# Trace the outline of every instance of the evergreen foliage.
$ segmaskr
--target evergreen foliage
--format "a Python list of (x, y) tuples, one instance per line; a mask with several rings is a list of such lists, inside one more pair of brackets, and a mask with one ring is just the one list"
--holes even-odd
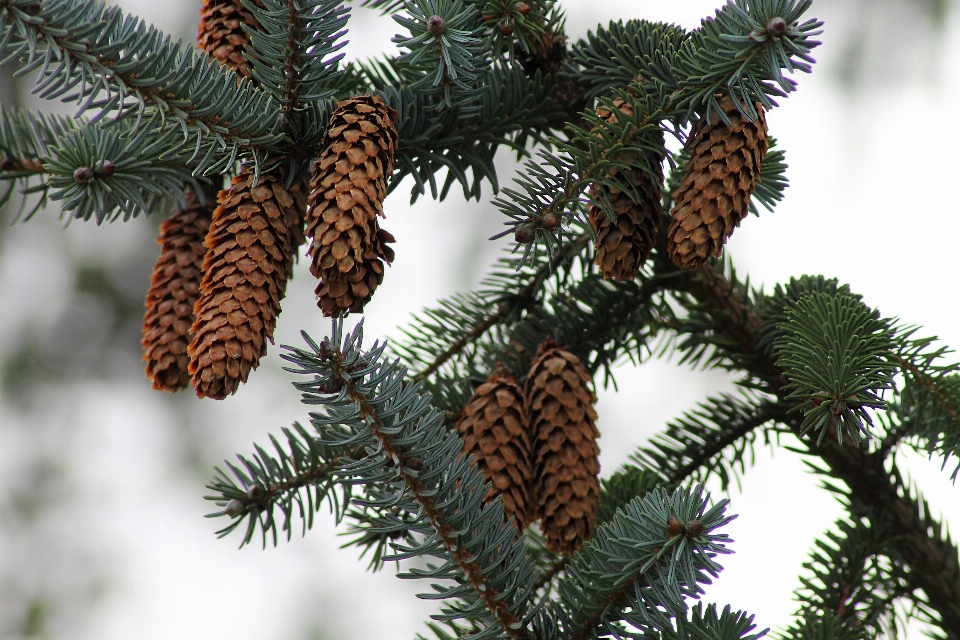
[[(484, 180), (493, 187), (509, 245), (476, 291), (457, 293), (413, 318), (395, 342), (364, 342), (361, 322), (352, 332), (337, 318), (328, 337), (283, 352), (310, 416), (215, 470), (208, 497), (225, 523), (216, 534), (266, 544), (312, 528), (316, 512), (326, 504), (374, 571), (396, 562), (399, 578), (430, 581), (421, 598), (439, 601), (429, 629), (436, 638), (752, 640), (764, 636), (746, 612), (695, 601), (721, 572), (718, 556), (735, 550), (722, 528), (734, 517), (701, 484), (716, 475), (723, 490), (744, 481), (758, 442), (800, 450), (849, 513), (817, 542), (803, 576), (796, 619), (779, 634), (789, 640), (849, 640), (896, 635), (907, 617), (924, 621), (944, 640), (960, 640), (960, 566), (955, 545), (915, 488), (902, 480), (894, 456), (900, 444), (949, 460), (960, 455), (960, 370), (945, 347), (873, 309), (847, 286), (822, 276), (802, 276), (764, 294), (740, 279), (727, 255), (685, 271), (672, 263), (663, 231), (633, 282), (606, 281), (594, 265), (595, 238), (586, 219), (589, 206), (617, 221), (610, 189), (638, 203), (642, 195), (627, 175), (660, 181), (666, 164), (662, 209), (668, 213), (691, 154), (669, 152), (665, 138), (684, 144), (695, 123), (715, 116), (728, 121), (718, 102), (728, 95), (751, 123), (798, 87), (786, 74), (811, 71), (821, 22), (809, 16), (810, 0), (730, 0), (693, 30), (639, 19), (600, 25), (579, 42), (567, 43), (561, 4), (552, 0), (365, 0), (400, 25), (396, 56), (343, 64), (350, 12), (342, 0), (238, 0), (260, 27), (245, 30), (253, 79), (240, 79), (197, 50), (97, 0), (0, 0), (0, 62), (36, 76), (35, 94), (78, 105), (75, 119), (4, 109), (0, 114), (0, 206), (20, 205), (13, 219), (28, 218), (56, 200), (67, 217), (103, 222), (152, 214), (191, 187), (198, 193), (245, 168), (266, 193), (255, 202), (286, 201), (322, 148), (337, 101), (356, 95), (376, 95), (396, 113), (397, 148), (389, 190), (412, 177), (412, 201), (425, 194), (442, 201), (458, 183), (465, 198), (480, 198)], [(616, 388), (615, 366), (676, 354), (679, 364), (729, 370), (737, 376), (739, 390), (708, 399), (638, 446), (629, 463), (602, 481), (596, 532), (573, 554), (550, 552), (536, 526), (518, 534), (499, 497), (485, 501), (489, 488), (453, 426), (469, 398), (499, 364), (509, 367), (522, 385), (540, 346), (548, 338), (576, 356), (596, 383)], [(786, 155), (772, 146), (755, 176), (750, 211), (773, 210), (788, 186)], [(527, 159), (510, 188), (501, 188), (493, 157), (502, 146)], [(302, 241), (296, 220), (287, 220), (291, 247)], [(348, 194), (351, 206), (366, 202), (360, 188)]]

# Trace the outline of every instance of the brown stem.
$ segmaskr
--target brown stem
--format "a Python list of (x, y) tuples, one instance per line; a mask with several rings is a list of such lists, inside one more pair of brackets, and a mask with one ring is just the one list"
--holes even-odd
[(49, 172), (44, 168), (41, 160), (30, 158), (14, 158), (0, 157), (0, 172), (45, 174)]
[(558, 575), (564, 570), (572, 558), (568, 556), (563, 556), (547, 568), (539, 577), (535, 585), (534, 591), (537, 591), (551, 582)]

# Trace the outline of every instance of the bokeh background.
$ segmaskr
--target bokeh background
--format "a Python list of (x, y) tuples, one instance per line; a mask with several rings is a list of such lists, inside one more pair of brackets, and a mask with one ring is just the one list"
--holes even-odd
[[(262, 550), (256, 544), (237, 551), (238, 535), (217, 541), (213, 533), (224, 521), (202, 518), (214, 508), (202, 499), (213, 466), (307, 415), (273, 347), (249, 383), (224, 403), (153, 393), (142, 373), (139, 343), (143, 299), (156, 254), (157, 217), (95, 227), (93, 223), (66, 224), (50, 209), (23, 224), (0, 223), (0, 638), (92, 639), (411, 639), (434, 607), (413, 597), (419, 585), (368, 572), (353, 548), (345, 550), (325, 510), (308, 536)], [(960, 68), (960, 3), (949, 0), (817, 0), (810, 12), (827, 22), (814, 74), (799, 76), (800, 90), (769, 115), (770, 129), (787, 153), (791, 186), (777, 211), (746, 220), (728, 245), (740, 271), (764, 289), (806, 272), (838, 277), (885, 314), (916, 324), (952, 345), (960, 345), (960, 282), (957, 271)], [(739, 518), (728, 527), (737, 554), (724, 558), (725, 571), (704, 598), (754, 613), (760, 629), (788, 624), (802, 564), (814, 540), (842, 513), (795, 453), (761, 445), (743, 483), (727, 493)], [(473, 287), (508, 241), (488, 242), (503, 222), (489, 200), (465, 203), (455, 191), (443, 204), (424, 199), (410, 207), (405, 186), (386, 200), (386, 227), (397, 236), (397, 259), (365, 315), (368, 337), (398, 337), (413, 313), (446, 295)], [(603, 474), (608, 475), (667, 420), (733, 383), (726, 375), (661, 360), (619, 369), (619, 391), (601, 389), (599, 405)], [(610, 19), (642, 17), (694, 27), (720, 0), (565, 0), (569, 34), (575, 39)], [(298, 344), (301, 328), (320, 337), (330, 328), (314, 305), (313, 280), (301, 262), (284, 303), (276, 343)], [(937, 461), (902, 450), (898, 459), (946, 522), (960, 523), (958, 492)], [(119, 4), (172, 34), (194, 39), (200, 0), (124, 0)], [(361, 58), (392, 50), (396, 23), (367, 9), (355, 8), (346, 55)], [(10, 67), (0, 69), (0, 104), (67, 111), (61, 105), (39, 104), (29, 94), (32, 79), (13, 80)], [(502, 183), (508, 184), (516, 164), (504, 153), (499, 164)], [(922, 628), (913, 624), (906, 637), (922, 638)]]

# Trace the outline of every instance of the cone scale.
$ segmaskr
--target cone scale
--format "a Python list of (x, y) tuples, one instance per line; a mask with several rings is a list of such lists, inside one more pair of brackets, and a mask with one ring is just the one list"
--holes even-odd
[(387, 181), (393, 170), (398, 135), (394, 124), (398, 114), (378, 97), (363, 96), (340, 102), (332, 115), (323, 150), (314, 165), (311, 181), (306, 233), (310, 238), (311, 271), (320, 281), (316, 291), (318, 305), (326, 317), (361, 311), (383, 279), (384, 263), (391, 263), (395, 254), (388, 244), (394, 241), (393, 236), (379, 227), (378, 217), (384, 217), (382, 204), (387, 192)]
[(761, 164), (769, 146), (766, 121), (761, 105), (757, 104), (758, 119), (752, 123), (744, 117), (728, 95), (718, 101), (731, 123), (728, 127), (717, 113), (712, 113), (709, 122), (702, 120), (695, 126), (688, 142), (690, 158), (680, 186), (674, 194), (675, 204), (668, 232), (668, 252), (675, 264), (684, 268), (696, 268), (711, 258), (719, 256), (726, 241), (747, 214), (750, 199), (760, 172)]
[[(616, 218), (612, 220), (599, 205), (591, 205), (588, 210), (588, 219), (596, 236), (594, 264), (599, 268), (604, 278), (620, 281), (633, 281), (636, 277), (637, 271), (645, 263), (655, 242), (661, 219), (661, 186), (663, 182), (662, 167), (663, 155), (647, 162), (659, 172), (654, 176), (638, 168), (614, 169), (613, 175), (620, 175), (634, 187), (638, 199), (635, 203), (630, 194), (621, 189), (598, 186), (594, 188), (591, 195), (595, 199), (609, 200)], [(634, 116), (631, 103), (618, 98), (613, 103), (625, 115)], [(597, 109), (598, 115), (609, 122), (616, 122), (617, 114), (604, 109)], [(664, 144), (662, 132), (659, 136), (660, 147)]]
[(272, 337), (288, 277), (291, 273), (294, 248), (290, 228), (300, 224), (304, 198), (298, 186), (288, 192), (284, 187), (283, 176), (278, 172), (260, 175), (260, 182), (255, 185), (253, 171), (246, 167), (232, 182), (230, 189), (222, 192), (206, 239), (207, 253), (204, 259), (201, 295), (195, 307), (194, 337), (188, 351), (190, 358), (189, 370), (197, 396), (221, 399), (236, 392), (240, 383), (246, 382), (250, 370), (257, 367)]
[(476, 391), (466, 406), (457, 427), (464, 441), (464, 454), (472, 454), (476, 463), (491, 486), (484, 499), (487, 503), (501, 494), (506, 518), (513, 517), (519, 530), (525, 529), (532, 511), (529, 493), (529, 484), (532, 476), (531, 459), (531, 444), (523, 391), (507, 368), (499, 368)]
[(595, 425), (597, 415), (594, 406), (597, 398), (589, 388), (592, 379), (577, 357), (550, 341), (545, 341), (540, 347), (527, 378), (525, 389), (532, 433), (534, 438), (534, 494), (537, 500), (537, 515), (541, 520), (541, 529), (547, 548), (568, 556), (576, 551), (590, 538), (596, 526), (596, 510), (599, 500), (600, 485), (598, 476), (600, 469), (598, 439), (600, 435)]
[(161, 224), (159, 242), (161, 251), (151, 278), (151, 285), (146, 297), (142, 344), (144, 351), (143, 360), (146, 364), (146, 374), (154, 389), (175, 392), (190, 386), (187, 348), (192, 337), (191, 330), (194, 320), (194, 306), (200, 295), (201, 269), (206, 250), (204, 242), (216, 204), (216, 193), (208, 193), (203, 204), (192, 189), (185, 191), (186, 206)]

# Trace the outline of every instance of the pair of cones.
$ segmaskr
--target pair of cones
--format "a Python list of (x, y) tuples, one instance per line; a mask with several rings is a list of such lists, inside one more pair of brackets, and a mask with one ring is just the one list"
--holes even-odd
[(596, 427), (595, 396), (589, 386), (592, 379), (577, 357), (548, 340), (541, 345), (522, 389), (508, 369), (500, 367), (477, 389), (456, 425), (464, 440), (464, 454), (471, 454), (491, 486), (485, 500), (489, 501), (501, 495), (506, 517), (512, 517), (520, 531), (533, 521), (540, 520), (543, 536), (549, 549), (567, 555), (576, 551), (596, 528), (596, 510), (599, 499), (599, 433)]
[[(227, 189), (201, 199), (189, 189), (185, 195), (186, 205), (161, 225), (161, 251), (146, 299), (143, 339), (145, 369), (156, 390), (178, 391), (192, 384), (199, 396), (221, 399), (235, 392), (257, 365), (272, 337), (298, 246), (310, 237), (311, 272), (321, 281), (317, 287), (318, 305), (327, 317), (362, 310), (383, 278), (383, 261), (392, 262), (394, 253), (387, 245), (394, 238), (378, 226), (397, 147), (396, 112), (376, 96), (362, 96), (340, 102), (331, 117), (325, 141), (308, 185), (302, 180), (288, 187), (283, 167), (267, 171), (256, 180), (252, 169), (244, 166)], [(251, 78), (251, 65), (245, 54), (249, 30), (260, 26), (239, 0), (205, 0), (201, 12), (199, 46), (240, 77)]]
[[(731, 97), (724, 96), (717, 102), (729, 121), (729, 125), (715, 112), (695, 125), (686, 145), (691, 155), (680, 185), (673, 195), (676, 203), (672, 211), (672, 220), (667, 232), (667, 251), (674, 263), (683, 268), (692, 269), (719, 255), (725, 242), (747, 214), (750, 199), (759, 176), (761, 164), (769, 146), (765, 117), (761, 104), (755, 105), (759, 118), (753, 123), (743, 116)], [(649, 256), (659, 231), (661, 216), (662, 163), (665, 156), (650, 158), (649, 165), (658, 169), (656, 174), (630, 167), (614, 171), (635, 187), (635, 197), (617, 188), (595, 187), (591, 196), (609, 200), (615, 215), (612, 219), (597, 205), (589, 206), (588, 217), (595, 234), (595, 263), (605, 278), (630, 282)], [(633, 116), (632, 104), (618, 98), (613, 104), (623, 114)], [(606, 109), (598, 109), (597, 114), (609, 122), (616, 122), (617, 113)]]

